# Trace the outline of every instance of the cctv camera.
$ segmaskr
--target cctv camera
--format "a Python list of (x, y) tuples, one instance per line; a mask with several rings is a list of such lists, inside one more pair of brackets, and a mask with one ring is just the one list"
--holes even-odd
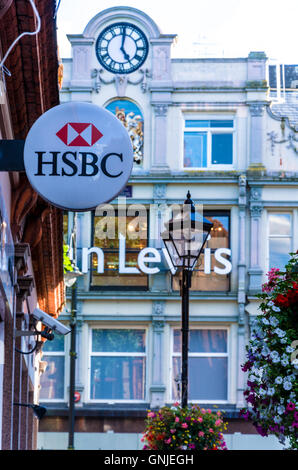
[(40, 321), (49, 328), (53, 331), (55, 331), (60, 334), (66, 335), (67, 334), (71, 331), (68, 327), (64, 325), (60, 322), (38, 308), (35, 308), (35, 309), (32, 314), (34, 318), (38, 321)]

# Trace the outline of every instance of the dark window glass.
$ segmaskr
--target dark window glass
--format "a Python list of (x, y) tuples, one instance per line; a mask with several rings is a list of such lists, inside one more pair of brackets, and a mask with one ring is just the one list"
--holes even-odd
[(41, 387), (40, 394), (40, 399), (43, 400), (64, 400), (64, 385), (65, 369), (64, 336), (57, 333), (55, 334), (54, 340), (45, 342), (43, 346), (43, 355), (42, 360), (46, 362), (47, 366), (45, 372), (41, 375), (40, 382)]
[[(198, 330), (190, 330), (189, 339), (189, 353), (202, 353), (209, 352), (213, 353), (222, 352), (227, 352), (227, 330), (218, 329), (220, 330), (212, 329), (210, 330), (206, 329)], [(174, 352), (181, 352), (181, 330), (174, 330)]]
[(124, 400), (143, 400), (145, 393), (145, 372), (146, 368), (145, 345), (145, 330), (125, 329), (93, 329), (92, 334), (91, 373), (90, 378), (90, 398), (101, 400), (107, 399)]
[[(119, 273), (119, 230), (119, 220), (116, 211), (114, 216), (110, 218), (114, 228), (114, 232), (112, 236), (102, 237), (103, 232), (108, 223), (108, 217), (104, 215), (102, 216), (93, 215), (93, 242), (92, 246), (101, 248), (104, 253), (104, 273), (97, 273), (97, 256), (92, 255), (92, 264), (91, 289), (100, 289), (111, 290), (115, 289), (136, 290), (146, 290), (148, 287), (148, 276), (142, 272), (134, 274)], [(124, 228), (125, 236), (125, 267), (138, 268), (137, 260), (140, 251), (147, 246), (148, 226), (148, 214), (138, 216), (137, 211), (135, 217), (127, 216)]]
[[(228, 291), (230, 288), (230, 274), (221, 275), (214, 272), (214, 267), (223, 268), (223, 265), (215, 259), (215, 251), (219, 248), (230, 248), (230, 242), (229, 228), (230, 224), (230, 216), (229, 212), (221, 211), (204, 211), (204, 216), (213, 223), (213, 227), (211, 231), (211, 238), (207, 243), (206, 248), (211, 248), (211, 258), (210, 263), (211, 269), (211, 273), (207, 275), (204, 271), (205, 265), (204, 253), (201, 255), (193, 273), (191, 283), (191, 291)], [(181, 279), (181, 273), (180, 273), (173, 277), (173, 290), (179, 290), (179, 279)]]
[(145, 331), (141, 330), (111, 329), (93, 329), (92, 332), (92, 352), (145, 352)]
[[(196, 330), (190, 330), (189, 335), (189, 400), (227, 400), (228, 367), (227, 346), (227, 330), (215, 329), (200, 329)], [(173, 369), (172, 384), (173, 400), (179, 400), (181, 391), (180, 388), (179, 379), (181, 372), (181, 330), (174, 330), (173, 356)]]
[(233, 134), (212, 134), (212, 164), (233, 164)]
[[(189, 400), (202, 400), (206, 401), (215, 400), (227, 400), (227, 357), (189, 357)], [(175, 357), (173, 360), (173, 369), (174, 377), (178, 377), (181, 369), (181, 358)], [(178, 383), (174, 378), (173, 385), (173, 400), (179, 400), (180, 396), (178, 387)]]

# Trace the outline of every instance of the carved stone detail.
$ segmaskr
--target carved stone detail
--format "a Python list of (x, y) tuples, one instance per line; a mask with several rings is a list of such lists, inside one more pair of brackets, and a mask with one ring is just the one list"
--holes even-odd
[(154, 111), (156, 116), (159, 117), (166, 117), (167, 115), (168, 108), (168, 104), (164, 103), (160, 103), (158, 104), (154, 104)]
[(148, 83), (147, 79), (151, 77), (150, 69), (139, 69), (138, 73), (142, 75), (134, 81), (130, 76), (126, 75), (118, 74), (112, 75), (112, 78), (108, 79), (104, 78), (103, 75), (106, 71), (103, 69), (93, 69), (91, 72), (91, 76), (94, 80), (93, 88), (97, 94), (101, 91), (102, 84), (107, 85), (115, 83), (118, 97), (122, 97), (126, 96), (126, 89), (128, 84), (136, 85), (140, 84), (142, 92), (146, 93), (148, 89)]
[(251, 115), (251, 116), (255, 117), (259, 117), (263, 116), (265, 108), (265, 107), (263, 104), (259, 103), (252, 103), (254, 104), (249, 104), (249, 108)]
[(169, 57), (169, 48), (160, 46), (161, 47), (155, 47), (153, 50), (154, 75), (154, 79), (157, 80), (165, 80), (169, 79), (170, 64)]
[(155, 315), (163, 315), (164, 313), (165, 304), (164, 301), (154, 301), (152, 305), (152, 314)]
[(154, 186), (153, 193), (153, 197), (157, 199), (164, 199), (166, 196), (166, 191), (167, 187), (166, 184), (155, 184)]

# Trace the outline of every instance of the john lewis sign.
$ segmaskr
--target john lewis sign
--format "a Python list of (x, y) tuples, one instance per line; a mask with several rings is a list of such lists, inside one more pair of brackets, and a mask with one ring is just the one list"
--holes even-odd
[(24, 149), (24, 162), (26, 173), (31, 184), (41, 197), (57, 207), (73, 211), (81, 211), (93, 209), (100, 204), (108, 202), (115, 198), (123, 189), (126, 185), (131, 173), (133, 164), (133, 150), (130, 138), (124, 126), (114, 115), (105, 109), (90, 103), (71, 102), (54, 107), (46, 112), (34, 123), (27, 136)]
[[(122, 235), (119, 240), (119, 274), (139, 274), (142, 272), (145, 274), (156, 274), (161, 271), (159, 266), (162, 262), (161, 251), (172, 274), (175, 274), (175, 269), (172, 264), (170, 258), (166, 249), (158, 250), (152, 247), (147, 247), (141, 250), (138, 255), (138, 268), (129, 266), (126, 265), (126, 244), (125, 239)], [(97, 258), (97, 273), (102, 274), (104, 273), (104, 251), (98, 247), (84, 248), (82, 250), (82, 272), (87, 273), (89, 269), (90, 257), (93, 253)], [(222, 266), (214, 266), (214, 273), (221, 275), (226, 275), (230, 273), (232, 269), (232, 264), (225, 256), (231, 256), (231, 250), (227, 248), (217, 248), (214, 254), (216, 261)], [(207, 247), (204, 251), (204, 270), (205, 274), (211, 274), (211, 249)]]

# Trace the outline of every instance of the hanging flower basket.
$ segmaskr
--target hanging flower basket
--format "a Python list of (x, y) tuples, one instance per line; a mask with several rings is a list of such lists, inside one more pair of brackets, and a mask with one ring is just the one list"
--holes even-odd
[(164, 407), (157, 411), (148, 411), (146, 422), (146, 428), (142, 438), (144, 444), (143, 450), (159, 450), (163, 451), (184, 450), (226, 450), (226, 445), (224, 441), (222, 432), (227, 428), (223, 421), (221, 411), (213, 412), (209, 409), (206, 410), (196, 405), (190, 405), (186, 408), (181, 408), (177, 402), (171, 407)]
[(257, 316), (252, 328), (252, 335), (247, 347), (247, 360), (242, 367), (243, 372), (248, 372), (247, 388), (244, 393), (247, 403), (247, 407), (241, 411), (243, 417), (252, 421), (257, 430), (262, 436), (266, 436), (270, 433), (276, 435), (281, 443), (285, 444), (288, 437), (289, 449), (298, 449), (298, 319), (298, 254), (291, 254), (292, 258), (285, 268), (285, 272), (281, 272), (277, 269), (272, 269), (268, 274), (268, 281), (262, 288), (263, 293), (258, 296), (261, 300), (260, 308), (261, 314)]

